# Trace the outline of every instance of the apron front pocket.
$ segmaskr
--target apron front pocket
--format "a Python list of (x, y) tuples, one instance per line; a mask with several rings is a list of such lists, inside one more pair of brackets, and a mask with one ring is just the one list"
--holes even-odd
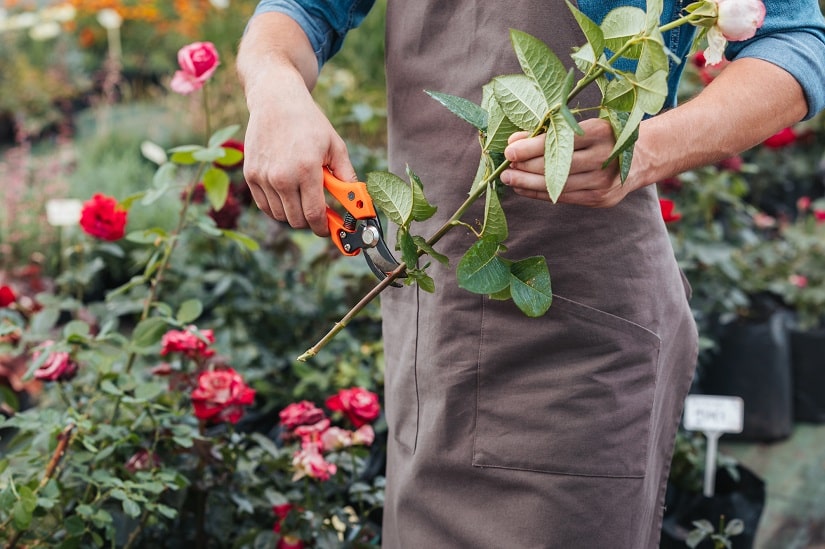
[(513, 304), (491, 301), (485, 303), (478, 371), (477, 414), (473, 447), (473, 465), (560, 474), (630, 478), (643, 478), (646, 468), (652, 410), (661, 340), (655, 333), (633, 322), (556, 295), (548, 314), (539, 318), (516, 317), (504, 308)]

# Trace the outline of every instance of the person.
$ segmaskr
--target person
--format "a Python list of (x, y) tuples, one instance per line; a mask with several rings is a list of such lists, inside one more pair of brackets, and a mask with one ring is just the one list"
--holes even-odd
[[(386, 359), (385, 403), (389, 434), (382, 545), (393, 548), (652, 548), (658, 546), (669, 466), (683, 402), (691, 384), (697, 353), (697, 332), (688, 303), (689, 288), (677, 266), (660, 211), (654, 183), (688, 169), (722, 160), (819, 111), (825, 103), (825, 23), (816, 1), (768, 1), (765, 23), (754, 39), (727, 48), (733, 62), (694, 99), (674, 107), (675, 90), (684, 64), (672, 63), (668, 109), (642, 122), (629, 177), (621, 185), (615, 165), (601, 169), (614, 141), (608, 124), (595, 118), (582, 121), (567, 184), (557, 204), (548, 203), (543, 180), (543, 138), (514, 134), (505, 153), (512, 165), (500, 178), (512, 191), (501, 199), (509, 221), (508, 257), (546, 256), (555, 292), (551, 308), (542, 318), (526, 318), (511, 302), (497, 301), (459, 289), (452, 269), (476, 238), (467, 231), (453, 229), (439, 243), (438, 250), (452, 258), (450, 267), (434, 263), (429, 271), (436, 281), (435, 295), (409, 287), (387, 289), (381, 297)], [(480, 156), (476, 131), (423, 93), (427, 88), (480, 102), (482, 85), (498, 74), (521, 72), (509, 41), (510, 27), (529, 33), (546, 42), (561, 58), (585, 41), (564, 1), (388, 0), (386, 46), (390, 172), (403, 174), (406, 163), (419, 175), (438, 215), (415, 228), (428, 237), (465, 199)], [(340, 48), (346, 32), (359, 23), (373, 1), (263, 0), (252, 17), (239, 47), (237, 66), (250, 113), (245, 145), (245, 175), (258, 207), (277, 220), (327, 236), (321, 169), (326, 165), (342, 180), (356, 180), (345, 144), (309, 95), (322, 64)], [(579, 9), (597, 22), (618, 5), (645, 6), (642, 0), (613, 1), (578, 0)], [(689, 27), (667, 32), (665, 42), (684, 62), (694, 35)], [(665, 0), (663, 23), (677, 16), (683, 5), (681, 0)], [(596, 89), (579, 96), (582, 106), (599, 104)], [(465, 218), (480, 219), (483, 205), (477, 203)]]

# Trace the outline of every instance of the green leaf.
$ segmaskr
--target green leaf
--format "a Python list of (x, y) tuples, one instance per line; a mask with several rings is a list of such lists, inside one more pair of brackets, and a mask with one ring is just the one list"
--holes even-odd
[[(605, 39), (605, 47), (614, 52), (623, 47), (630, 38), (640, 34), (646, 30), (646, 12), (639, 8), (628, 6), (623, 6), (610, 11), (603, 20), (600, 26)], [(636, 46), (624, 52), (623, 56), (628, 58), (637, 59), (640, 54), (640, 48)]]
[(376, 206), (384, 212), (390, 220), (400, 226), (406, 226), (411, 219), (413, 206), (413, 196), (411, 186), (398, 176), (387, 172), (373, 172), (368, 175), (366, 184), (368, 192), (372, 198)]
[(193, 153), (193, 157), (200, 162), (208, 163), (212, 163), (224, 157), (225, 155), (224, 149), (221, 147), (212, 147), (208, 148), (202, 149)]
[(569, 0), (565, 0), (568, 6), (584, 34), (593, 59), (592, 63), (601, 56), (605, 46), (605, 41), (604, 34), (599, 26), (578, 9)]
[(523, 71), (537, 86), (543, 95), (546, 105), (539, 117), (543, 116), (549, 106), (551, 107), (566, 100), (560, 91), (567, 72), (562, 62), (548, 46), (540, 40), (522, 31), (510, 29), (510, 38)]
[(644, 109), (641, 103), (637, 102), (633, 109), (629, 114), (621, 133), (617, 138), (613, 149), (610, 155), (610, 159), (615, 158), (615, 155), (622, 151), (633, 142), (638, 134), (638, 128), (645, 115)]
[(409, 179), (412, 192), (413, 201), (412, 212), (412, 220), (419, 222), (424, 221), (432, 217), (437, 212), (437, 207), (429, 203), (424, 194), (423, 189), (423, 185), (419, 178), (411, 169), (407, 164), (406, 172)]
[(170, 157), (171, 162), (182, 165), (190, 165), (198, 163), (194, 156), (194, 153), (205, 148), (197, 145), (186, 145), (173, 148), (168, 152), (172, 153)]
[[(560, 112), (566, 121), (577, 135), (584, 135), (584, 131), (578, 123), (567, 105), (565, 101), (560, 104)], [(568, 72), (563, 84), (562, 89), (561, 97), (566, 99), (572, 90), (574, 85), (574, 69), (571, 68)]]
[(548, 109), (548, 104), (542, 92), (530, 77), (518, 75), (507, 75), (496, 77), (493, 81), (493, 92), (506, 117), (522, 130), (533, 130), (539, 126)]
[(140, 506), (134, 501), (129, 499), (123, 499), (122, 502), (122, 507), (125, 514), (133, 518), (136, 518), (140, 516), (141, 512)]
[(423, 237), (417, 235), (413, 235), (412, 238), (417, 248), (440, 263), (445, 265), (449, 265), (449, 258), (445, 255), (438, 252), (430, 245), (427, 242)]
[(563, 190), (569, 174), (572, 161), (573, 151), (574, 132), (565, 120), (564, 115), (556, 112), (548, 122), (545, 144), (545, 181), (550, 199), (555, 203)]
[(402, 259), (406, 265), (412, 268), (418, 263), (418, 248), (409, 232), (404, 227), (399, 227), (398, 236), (398, 245), (402, 255)]
[(251, 237), (245, 234), (233, 230), (221, 229), (221, 234), (225, 237), (236, 242), (251, 252), (259, 251), (260, 247), (259, 243)]
[(216, 160), (217, 164), (223, 167), (228, 167), (233, 166), (239, 163), (244, 158), (244, 154), (239, 150), (232, 147), (222, 147), (224, 155)]
[(646, 114), (657, 114), (661, 109), (664, 104), (667, 94), (667, 71), (658, 71), (637, 83), (637, 97), (635, 106), (638, 105)]
[(492, 153), (503, 153), (505, 148), (507, 148), (507, 141), (513, 134), (521, 129), (517, 126), (504, 114), (504, 110), (493, 95), (492, 86), (490, 86), (490, 99), (488, 102), (487, 109), (490, 114), (490, 122), (487, 128), (487, 134), (484, 144), (484, 151)]
[(217, 211), (223, 208), (227, 198), (229, 189), (230, 181), (228, 174), (224, 171), (217, 168), (212, 167), (205, 172), (203, 179), (203, 183), (206, 191), (206, 195), (213, 209)]
[(168, 324), (165, 319), (158, 317), (150, 317), (139, 322), (132, 335), (132, 342), (135, 347), (142, 348), (146, 348), (154, 345), (158, 343), (168, 328)]
[(182, 303), (176, 314), (176, 320), (182, 324), (189, 324), (196, 320), (202, 313), (203, 309), (203, 305), (199, 299), (189, 299)]
[(72, 320), (63, 327), (63, 337), (67, 339), (74, 338), (86, 339), (90, 334), (90, 328), (87, 322), (76, 320)]
[(727, 536), (734, 536), (742, 534), (744, 531), (744, 522), (740, 519), (732, 519), (726, 526), (724, 531)]
[(140, 244), (154, 244), (168, 237), (168, 233), (160, 228), (152, 228), (148, 229), (135, 231), (128, 233), (125, 237), (128, 241)]
[(499, 198), (498, 193), (494, 184), (488, 184), (488, 188), (485, 194), (485, 210), (483, 227), (481, 233), (483, 237), (499, 242), (505, 241), (508, 236), (508, 229), (506, 217)]
[(18, 500), (13, 506), (11, 511), (14, 527), (19, 530), (27, 530), (32, 520), (32, 511), (27, 510), (21, 500)]
[(459, 287), (475, 293), (486, 294), (498, 292), (507, 287), (510, 281), (510, 274), (508, 266), (502, 259), (498, 257), (499, 243), (488, 239), (480, 239), (467, 251), (460, 261), (457, 267), (457, 275)]
[[(624, 148), (616, 151), (610, 155), (603, 165), (605, 167), (618, 157), (621, 181), (625, 182), (631, 166), (633, 155), (633, 145), (638, 137), (638, 128), (626, 143)], [(625, 112), (618, 112), (607, 109), (606, 112), (614, 134), (614, 137), (618, 137), (622, 132), (626, 124), (629, 114)]]
[(420, 289), (431, 294), (435, 292), (435, 284), (433, 279), (424, 270), (417, 269), (407, 271), (409, 277), (413, 279)]
[(239, 129), (240, 125), (235, 124), (220, 129), (214, 132), (212, 136), (209, 138), (208, 145), (209, 148), (218, 147), (233, 136)]
[(646, 28), (649, 33), (658, 32), (658, 28), (660, 24), (660, 21), (663, 10), (663, 0), (646, 0)]
[(620, 111), (631, 112), (636, 99), (636, 89), (630, 79), (625, 77), (617, 77), (608, 82), (604, 92), (603, 105), (615, 110)]
[(480, 131), (485, 131), (487, 128), (488, 117), (486, 112), (482, 108), (471, 101), (460, 97), (440, 92), (425, 90), (426, 93), (443, 105), (454, 114)]
[(664, 46), (662, 35), (657, 29), (654, 34), (644, 41), (641, 53), (635, 73), (635, 79), (638, 81), (644, 80), (651, 75), (661, 71), (667, 73), (669, 69), (669, 62), (668, 55)]
[(513, 263), (510, 267), (511, 276), (510, 283), (511, 297), (520, 310), (530, 317), (539, 317), (546, 313), (552, 303), (551, 279), (545, 259), (539, 255)]

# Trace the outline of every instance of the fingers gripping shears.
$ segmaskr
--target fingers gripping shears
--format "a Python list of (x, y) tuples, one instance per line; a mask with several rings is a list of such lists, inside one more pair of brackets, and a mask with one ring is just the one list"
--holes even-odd
[[(363, 250), (367, 265), (380, 280), (384, 279), (400, 265), (391, 253), (384, 240), (382, 227), (372, 200), (367, 191), (366, 184), (362, 182), (345, 182), (337, 179), (327, 168), (323, 168), (324, 188), (345, 208), (346, 212), (343, 217), (335, 210), (327, 206), (326, 215), (331, 238), (341, 253), (348, 256), (356, 256)], [(398, 278), (404, 278), (403, 272)]]

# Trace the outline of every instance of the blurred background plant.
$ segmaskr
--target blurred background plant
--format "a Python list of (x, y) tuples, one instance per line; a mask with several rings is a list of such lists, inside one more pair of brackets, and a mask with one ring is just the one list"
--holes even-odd
[[(0, 432), (4, 461), (0, 460), (0, 510), (19, 509), (20, 517), (0, 521), (20, 526), (28, 518), (55, 533), (61, 526), (51, 518), (64, 513), (66, 534), (92, 537), (133, 532), (147, 510), (151, 515), (134, 539), (173, 547), (189, 542), (201, 517), (184, 511), (187, 494), (206, 493), (208, 534), (239, 547), (275, 543), (277, 524), (319, 547), (341, 541), (307, 534), (308, 525), (351, 525), (353, 503), (363, 497), (371, 528), (380, 523), (383, 420), (377, 420), (375, 443), (356, 457), (363, 479), (312, 485), (317, 496), (341, 482), (331, 519), (309, 514), (297, 495), (309, 481), (291, 482), (293, 449), (280, 438), (279, 412), (301, 399), (320, 403), (340, 388), (360, 386), (381, 395), (383, 384), (383, 348), (378, 307), (374, 304), (309, 365), (293, 359), (375, 283), (362, 261), (341, 257), (328, 241), (269, 220), (250, 204), (241, 169), (226, 169), (231, 184), (226, 206), (218, 210), (196, 189), (190, 209), (208, 229), (182, 233), (165, 275), (163, 301), (174, 314), (190, 303), (199, 302), (198, 329), (211, 330), (215, 355), (238, 372), (257, 396), (236, 425), (211, 424), (203, 435), (188, 410), (191, 392), (170, 390), (170, 378), (148, 373), (161, 362), (157, 346), (126, 376), (117, 360), (84, 348), (100, 339), (130, 333), (139, 322), (143, 296), (137, 287), (106, 297), (140, 273), (151, 257), (146, 241), (91, 242), (76, 224), (49, 223), (45, 204), (52, 199), (86, 200), (97, 192), (122, 199), (149, 189), (167, 150), (184, 143), (201, 143), (206, 120), (200, 96), (169, 93), (178, 48), (193, 41), (211, 41), (220, 53), (221, 67), (210, 80), (211, 127), (244, 123), (247, 109), (233, 69), (236, 45), (258, 0), (137, 1), (133, 0), (7, 0), (0, 10), (0, 166), (4, 195), (0, 216), (0, 409), (15, 425)], [(797, 313), (800, 326), (814, 326), (823, 313), (822, 223), (818, 216), (825, 193), (825, 118), (821, 115), (787, 129), (741, 156), (659, 183), (660, 195), (673, 204), (667, 222), (677, 257), (693, 290), (692, 306), (702, 341), (701, 366), (710, 369), (719, 349), (720, 327), (737, 319), (760, 317), (765, 301)], [(386, 111), (383, 52), (385, 0), (380, 0), (361, 27), (348, 35), (346, 47), (323, 69), (313, 95), (347, 142), (358, 175), (386, 168)], [(29, 373), (34, 347), (48, 339), (80, 347), (74, 359), (89, 362), (70, 382), (42, 382)], [(128, 463), (153, 463), (142, 450), (155, 444), (146, 432), (107, 423), (105, 413), (84, 419), (88, 406), (126, 398), (119, 414), (141, 426), (151, 418), (165, 428), (156, 447), (172, 460), (132, 472)], [(171, 194), (147, 208), (130, 208), (128, 231), (135, 234), (150, 227), (172, 232), (184, 197)], [(84, 477), (66, 473), (61, 464), (41, 488), (44, 464), (64, 440), (68, 457), (88, 468)], [(716, 76), (698, 54), (687, 69), (681, 93), (687, 99)], [(102, 510), (57, 504), (60, 489), (86, 485)], [(260, 244), (258, 251), (243, 250), (237, 242), (208, 235), (218, 228), (237, 230)], [(12, 464), (6, 457), (15, 429), (29, 450)], [(181, 473), (202, 458), (207, 461), (201, 481)], [(695, 462), (673, 467), (681, 478), (695, 478)], [(63, 435), (69, 408), (77, 430)], [(4, 288), (15, 295), (8, 307)], [(0, 532), (0, 537), (14, 535), (16, 528)], [(243, 126), (236, 136), (242, 147)]]

